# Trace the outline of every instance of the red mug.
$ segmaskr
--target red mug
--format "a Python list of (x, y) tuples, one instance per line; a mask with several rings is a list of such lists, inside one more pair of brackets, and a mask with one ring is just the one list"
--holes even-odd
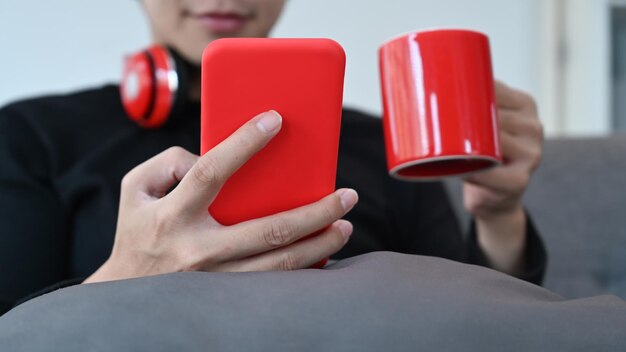
[(488, 37), (481, 33), (468, 30), (431, 30), (411, 33), (390, 40), (379, 48), (379, 59), (383, 106), (383, 123), (389, 174), (397, 179), (412, 180), (427, 180), (472, 173), (502, 164), (502, 160), (492, 64)]

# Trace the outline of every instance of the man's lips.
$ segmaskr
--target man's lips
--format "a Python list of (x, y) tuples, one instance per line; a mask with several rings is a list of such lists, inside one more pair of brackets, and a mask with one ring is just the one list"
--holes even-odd
[(238, 31), (243, 27), (248, 19), (248, 17), (242, 15), (231, 13), (224, 14), (214, 13), (207, 13), (205, 14), (192, 15), (202, 26), (215, 33), (229, 33)]

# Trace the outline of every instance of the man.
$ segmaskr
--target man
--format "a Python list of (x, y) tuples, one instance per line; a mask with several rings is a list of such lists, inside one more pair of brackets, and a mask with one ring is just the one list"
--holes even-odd
[[(542, 131), (533, 98), (498, 82), (496, 86), (505, 166), (466, 178), (464, 187), (465, 207), (474, 217), (468, 242), (464, 241), (441, 183), (409, 183), (392, 180), (386, 173), (380, 120), (352, 110), (344, 110), (337, 183), (353, 189), (343, 188), (316, 203), (276, 215), (231, 226), (221, 226), (205, 212), (227, 177), (280, 132), (282, 120), (279, 114), (271, 110), (253, 118), (228, 139), (201, 158), (189, 151), (198, 151), (200, 82), (199, 65), (204, 46), (220, 37), (266, 37), (285, 6), (283, 0), (144, 0), (142, 4), (149, 20), (154, 42), (170, 47), (189, 63), (189, 100), (180, 114), (159, 130), (142, 129), (128, 119), (121, 105), (117, 86), (109, 86), (65, 96), (47, 97), (11, 104), (0, 111), (0, 223), (2, 230), (0, 251), (0, 313), (7, 310), (24, 296), (50, 285), (61, 286), (189, 270), (224, 271), (287, 270), (305, 268), (328, 256), (338, 259), (376, 250), (387, 250), (437, 256), (484, 265), (539, 283), (546, 261), (544, 248), (521, 204), (522, 195), (541, 157)], [(309, 233), (328, 227), (320, 236), (299, 241)]]

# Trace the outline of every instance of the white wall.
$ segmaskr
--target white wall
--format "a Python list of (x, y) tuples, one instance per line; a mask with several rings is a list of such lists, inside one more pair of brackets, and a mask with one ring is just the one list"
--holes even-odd
[[(348, 57), (345, 97), (345, 103), (374, 112), (380, 111), (376, 49), (384, 40), (409, 30), (430, 27), (466, 27), (484, 31), (491, 37), (496, 76), (537, 96), (540, 92), (539, 41), (539, 0), (395, 0), (391, 1), (371, 0), (288, 0), (288, 6), (275, 31), (274, 36), (331, 37), (340, 42), (346, 49)], [(62, 92), (118, 79), (123, 53), (131, 52), (146, 45), (149, 41), (146, 25), (137, 2), (129, 0), (88, 1), (82, 0), (0, 0), (0, 51), (0, 105), (18, 98), (52, 92)]]
[(123, 53), (132, 52), (148, 44), (148, 31), (137, 1), (127, 0), (0, 0), (0, 106), (15, 99), (42, 94), (71, 91), (75, 89), (118, 80), (122, 67)]
[(563, 3), (564, 23), (563, 44), (565, 49), (564, 58), (562, 65), (563, 69), (562, 85), (563, 99), (561, 122), (561, 130), (571, 135), (602, 135), (610, 132), (612, 128), (612, 97), (611, 74), (610, 19), (610, 7), (613, 0), (568, 0)]

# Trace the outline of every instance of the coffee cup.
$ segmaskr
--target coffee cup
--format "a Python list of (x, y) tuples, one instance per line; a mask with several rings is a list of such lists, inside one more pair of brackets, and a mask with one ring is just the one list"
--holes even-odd
[(489, 40), (485, 34), (470, 30), (443, 29), (412, 32), (386, 42), (379, 49), (379, 60), (383, 107), (383, 122), (388, 171), (392, 177), (412, 181), (439, 179), (450, 176), (465, 175), (500, 165), (502, 161), (499, 124), (495, 99), (494, 82)]

